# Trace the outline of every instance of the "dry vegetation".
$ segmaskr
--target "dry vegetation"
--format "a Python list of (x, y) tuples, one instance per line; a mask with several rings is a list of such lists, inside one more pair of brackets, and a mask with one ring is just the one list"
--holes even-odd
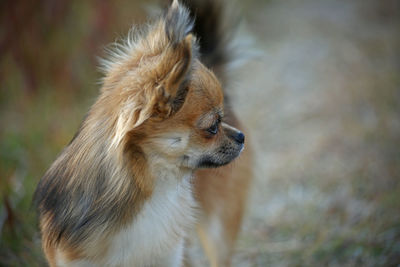
[[(254, 40), (254, 60), (234, 72), (234, 98), (240, 116), (252, 133), (249, 139), (256, 153), (254, 188), (234, 262), (238, 266), (396, 266), (400, 264), (400, 69), (399, 2), (395, 0), (376, 1), (368, 0), (289, 0), (259, 1), (253, 0), (243, 7), (247, 29)], [(43, 266), (35, 215), (31, 203), (32, 194), (38, 180), (63, 147), (68, 143), (97, 92), (100, 75), (96, 70), (96, 56), (102, 55), (103, 46), (128, 30), (132, 22), (142, 20), (145, 13), (140, 4), (126, 1), (41, 1), (40, 5), (21, 1), (3, 1), (0, 5), (0, 123), (0, 266)]]
[(255, 167), (257, 174), (248, 216), (238, 250), (237, 259), (238, 266), (324, 266), (397, 266), (400, 262), (400, 59), (399, 14), (393, 6), (396, 2), (362, 1), (273, 1), (257, 7), (249, 18), (248, 28), (252, 29), (260, 51), (264, 54), (261, 59), (247, 66), (239, 77), (236, 98), (242, 116), (253, 131), (251, 142), (256, 149), (257, 161)]

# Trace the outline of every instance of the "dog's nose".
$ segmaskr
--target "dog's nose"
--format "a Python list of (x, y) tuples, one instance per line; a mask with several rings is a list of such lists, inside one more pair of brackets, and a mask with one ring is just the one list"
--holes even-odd
[(234, 136), (235, 141), (239, 143), (239, 144), (243, 144), (245, 139), (245, 135), (241, 132), (239, 132), (235, 135)]

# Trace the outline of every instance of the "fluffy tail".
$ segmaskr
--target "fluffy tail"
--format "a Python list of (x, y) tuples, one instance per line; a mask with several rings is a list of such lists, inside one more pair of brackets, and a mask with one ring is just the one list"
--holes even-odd
[(208, 68), (212, 69), (221, 81), (222, 83), (226, 84), (226, 69), (227, 65), (232, 59), (230, 55), (232, 54), (231, 47), (231, 43), (234, 31), (236, 29), (237, 21), (230, 20), (228, 21), (226, 16), (226, 8), (223, 0), (182, 0), (183, 4), (190, 10), (191, 16), (194, 20), (194, 27), (192, 31), (197, 38), (199, 43), (200, 59)]

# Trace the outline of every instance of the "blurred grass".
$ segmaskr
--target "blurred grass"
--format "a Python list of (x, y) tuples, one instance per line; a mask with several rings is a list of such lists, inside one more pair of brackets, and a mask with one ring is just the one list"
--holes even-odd
[(96, 68), (97, 64), (96, 56), (101, 56), (105, 45), (126, 33), (135, 21), (142, 21), (144, 12), (142, 1), (68, 1), (64, 0), (56, 1), (1, 1), (0, 6), (0, 85), (0, 200), (0, 266), (45, 266), (40, 246), (40, 237), (38, 231), (36, 214), (31, 202), (33, 193), (37, 183), (56, 156), (70, 140), (77, 129), (85, 113), (97, 94), (100, 75)]
[(250, 17), (250, 24), (262, 42), (258, 43), (266, 54), (262, 61), (251, 64), (239, 78), (244, 86), (251, 83), (244, 93), (238, 92), (240, 107), (252, 102), (251, 107), (243, 108), (241, 112), (249, 125), (254, 129), (252, 143), (257, 145), (255, 169), (257, 173), (249, 215), (238, 249), (237, 266), (400, 266), (400, 49), (400, 3), (396, 1), (335, 1), (293, 0), (283, 1), (275, 0), (254, 12)]

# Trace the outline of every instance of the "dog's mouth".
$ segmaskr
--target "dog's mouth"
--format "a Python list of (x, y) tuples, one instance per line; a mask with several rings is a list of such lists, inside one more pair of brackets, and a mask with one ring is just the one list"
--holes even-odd
[(215, 168), (223, 166), (228, 164), (238, 157), (243, 150), (244, 148), (244, 144), (241, 144), (239, 148), (232, 151), (231, 149), (229, 152), (224, 151), (220, 151), (217, 153), (209, 155), (205, 155), (200, 158), (197, 164), (197, 168)]
[(216, 168), (227, 164), (230, 162), (219, 162), (212, 158), (213, 157), (206, 156), (202, 158), (201, 158), (198, 163), (198, 168)]

